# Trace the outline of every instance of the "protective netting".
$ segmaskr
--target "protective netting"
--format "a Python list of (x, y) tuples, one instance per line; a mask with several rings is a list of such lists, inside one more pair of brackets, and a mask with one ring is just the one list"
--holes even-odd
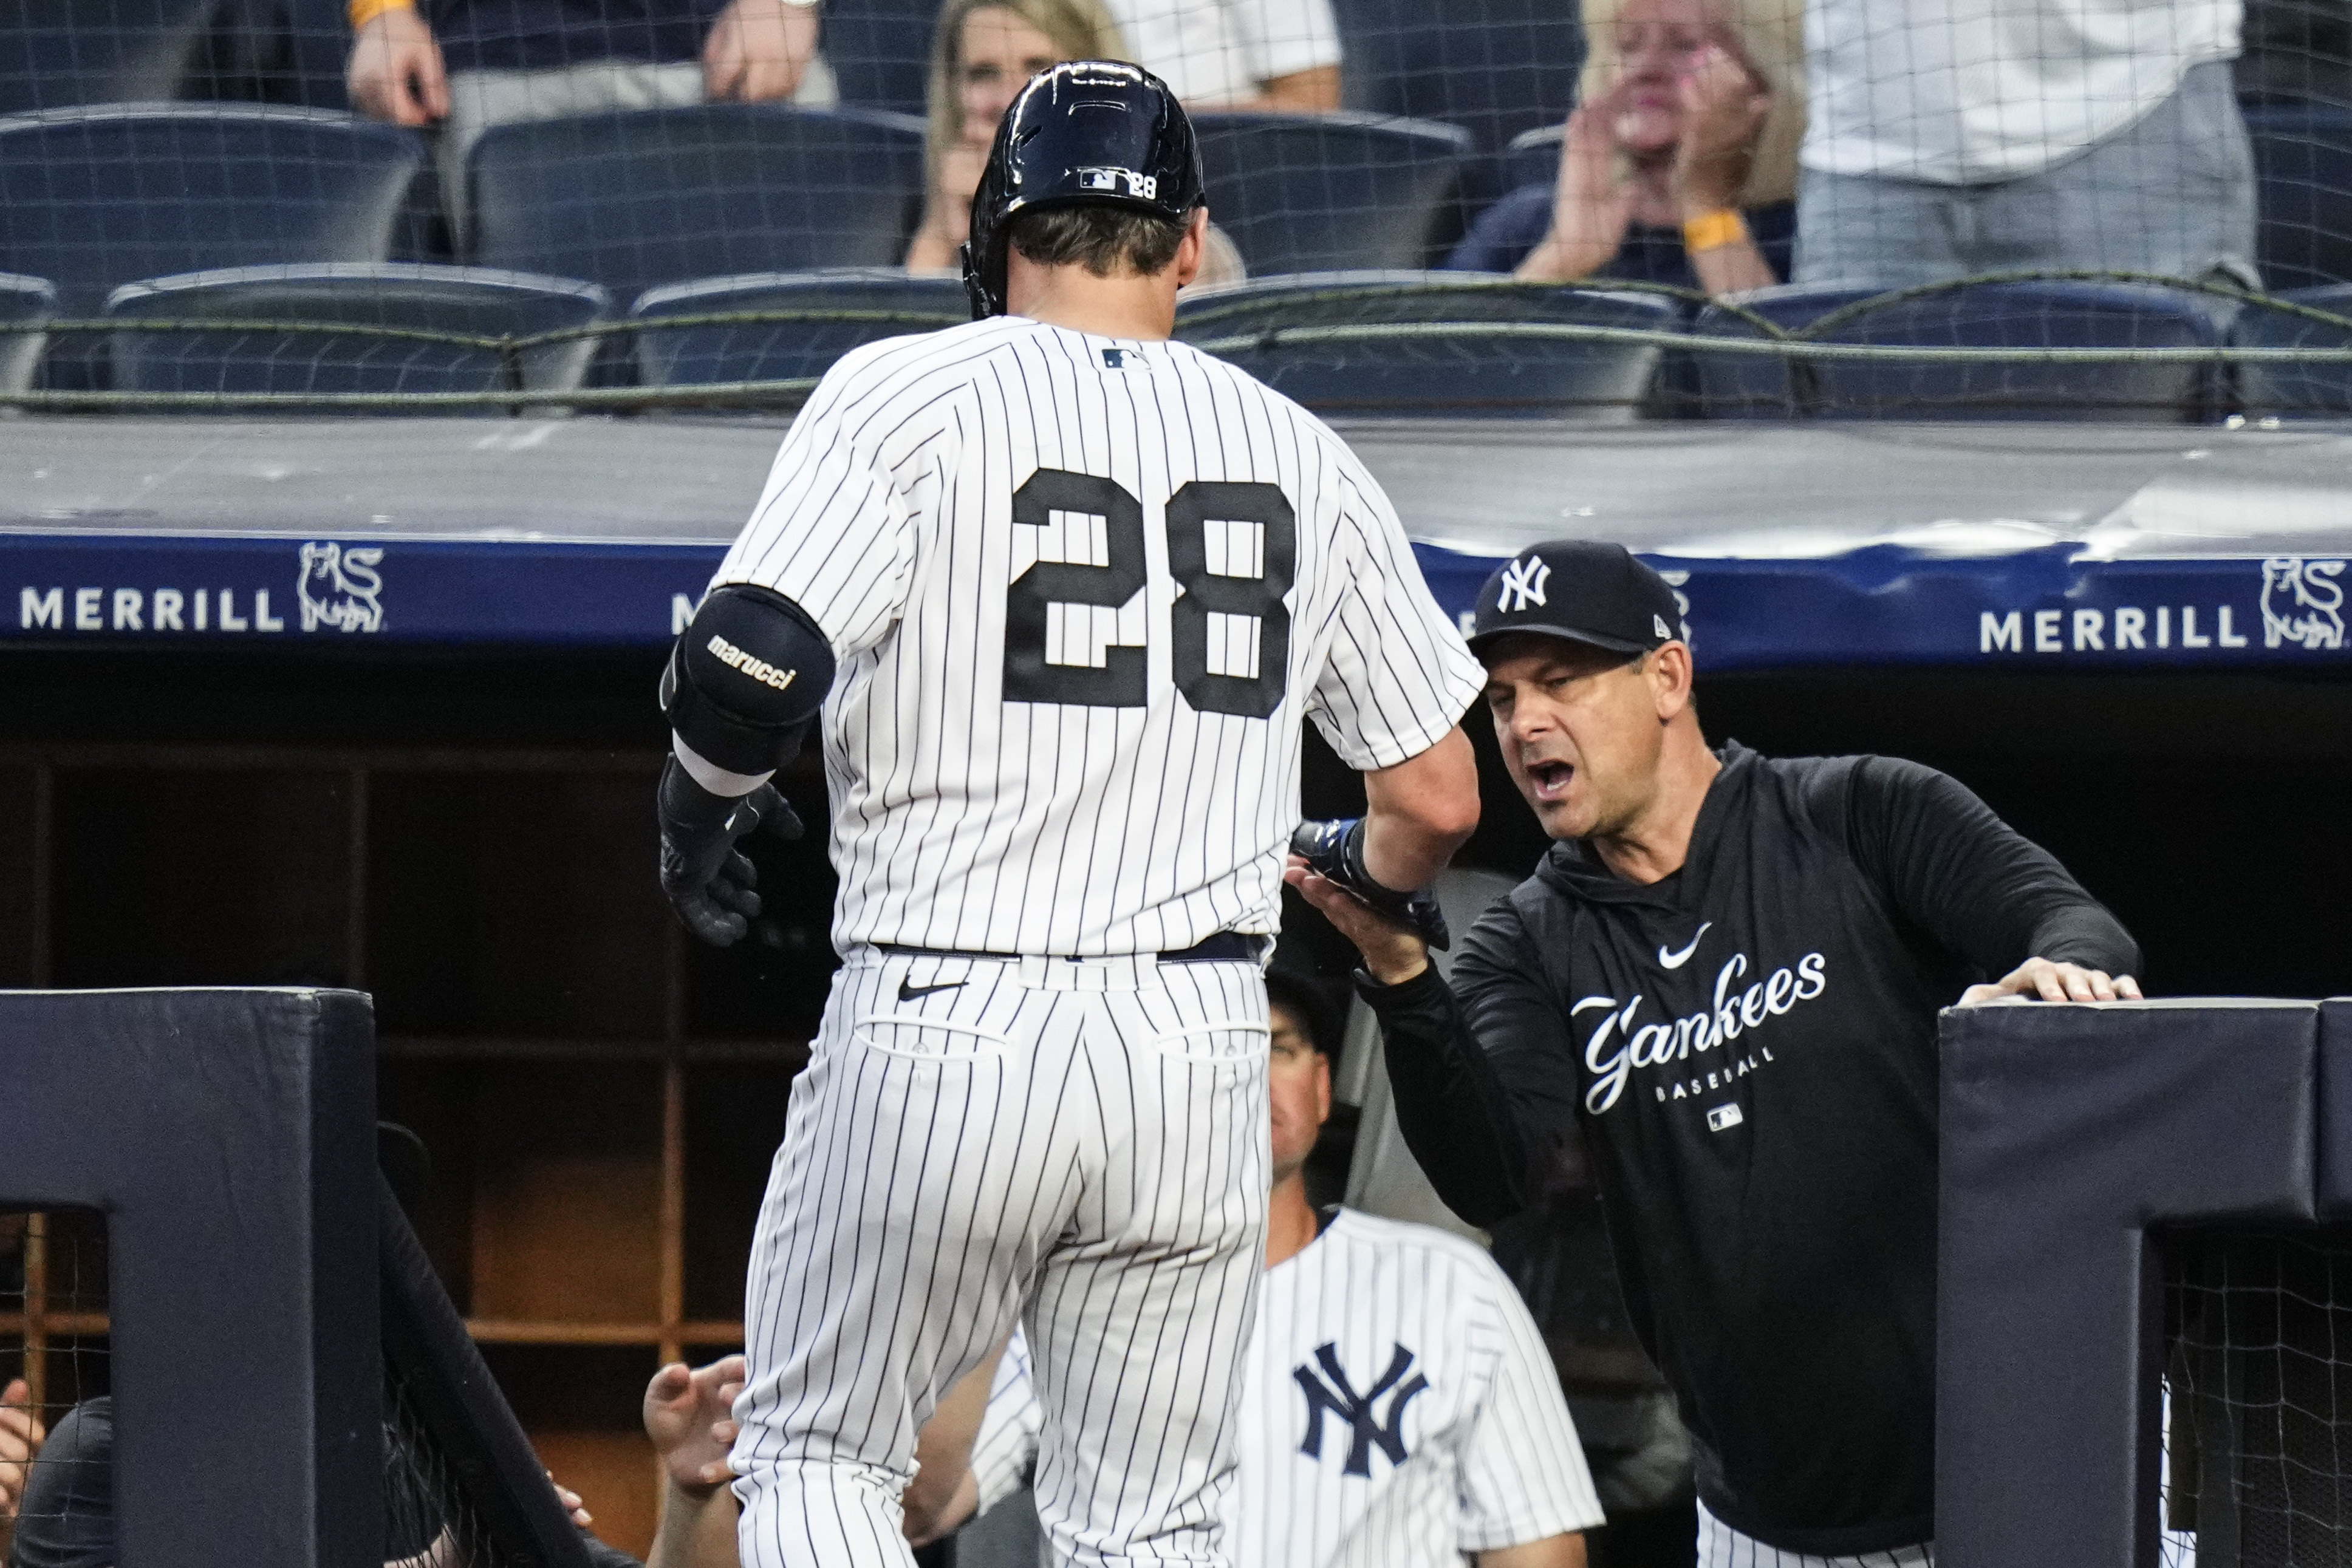
[(0, 1213), (0, 1543), (22, 1539), (27, 1547), (84, 1541), (89, 1516), (108, 1507), (111, 1476), (103, 1449), (111, 1440), (106, 1240), (103, 1216), (85, 1209)]
[[(100, 1561), (113, 1542), (115, 1415), (111, 1389), (105, 1218), (93, 1210), (0, 1213), (0, 1562)], [(502, 1444), (488, 1427), (514, 1421), (445, 1301), (446, 1333), (420, 1331), (418, 1302), (429, 1309), (436, 1285), (409, 1259), (393, 1285), (406, 1304), (388, 1312), (383, 1416), (385, 1563), (452, 1568), (502, 1568), (531, 1563), (551, 1568), (589, 1562), (584, 1538), (565, 1541), (566, 1552), (550, 1554), (515, 1506), (522, 1491), (548, 1490), (518, 1431)]]
[(2328, 1568), (2352, 1563), (2352, 1233), (2331, 1231), (2259, 1233), (2211, 1231), (2170, 1235), (2164, 1242), (2166, 1423), (2163, 1508), (2172, 1559), (2191, 1536), (2200, 1568)]
[(2081, 417), (2191, 422), (2352, 414), (2352, 13), (2342, 0), (0, 0), (0, 401), (23, 406), (516, 412), (710, 404), (790, 408), (847, 348), (965, 317), (951, 266), (987, 137), (1022, 79), (1058, 57), (1131, 57), (1163, 75), (1196, 110), (1217, 234), (1182, 334), (1331, 412), (1533, 413), (1617, 417)]
[(520, 1568), (537, 1560), (508, 1535), (493, 1528), (476, 1499), (473, 1481), (424, 1412), (430, 1399), (420, 1399), (411, 1377), (387, 1360), (385, 1374), (385, 1562), (463, 1564), (467, 1568)]

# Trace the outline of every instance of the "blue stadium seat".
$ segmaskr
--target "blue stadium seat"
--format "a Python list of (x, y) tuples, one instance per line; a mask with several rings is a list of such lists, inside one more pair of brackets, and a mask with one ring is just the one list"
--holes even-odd
[[(1679, 413), (1702, 418), (1790, 417), (1801, 411), (1800, 382), (1811, 371), (1798, 361), (1750, 352), (1707, 353), (1695, 349), (1676, 354), (1669, 375)], [(1815, 286), (1790, 285), (1752, 291), (1703, 308), (1692, 328), (1696, 337), (1758, 340), (1774, 335), (1757, 324), (1758, 317), (1782, 333), (1797, 333), (1822, 315), (1884, 294), (1877, 286)]]
[(1587, 48), (1577, 6), (1554, 0), (1335, 0), (1344, 48), (1343, 91), (1348, 108), (1381, 114), (1444, 121), (1470, 131), (1481, 153), (1497, 153), (1517, 135), (1539, 126), (1560, 124), (1572, 106)]
[[(2155, 287), (2052, 280), (1968, 285), (1879, 296), (1852, 285), (1790, 286), (1744, 297), (1746, 308), (1814, 340), (1922, 347), (2210, 348), (2221, 343), (2229, 308), (2216, 297)], [(1895, 364), (1863, 361), (1812, 360), (1795, 363), (1792, 378), (1797, 412), (1822, 417), (2191, 422), (2212, 416), (2222, 393), (2214, 362)], [(1702, 316), (1699, 330), (1753, 334), (1755, 329), (1717, 307)]]
[(2352, 111), (2316, 104), (2249, 110), (2244, 116), (2252, 141), (2259, 189), (2258, 264), (2265, 288), (2278, 292), (2352, 281)]
[(1208, 183), (1212, 217), (1233, 239), (1253, 276), (1353, 268), (1417, 268), (1437, 262), (1462, 231), (1463, 171), (1472, 147), (1470, 133), (1454, 126), (1350, 113), (1313, 116), (1204, 112), (1195, 117)]
[(30, 388), (46, 342), (46, 334), (35, 329), (47, 321), (55, 312), (56, 290), (46, 279), (13, 275), (0, 275), (0, 392), (20, 392)]
[[(1666, 332), (1680, 324), (1681, 304), (1671, 296), (1631, 290), (1518, 283), (1499, 275), (1409, 271), (1355, 271), (1280, 277), (1179, 297), (1178, 337), (1221, 356), (1318, 412), (1391, 415), (1450, 413), (1634, 418), (1647, 407), (1663, 350), (1654, 345), (1453, 330), (1444, 324), (1572, 324)], [(1323, 341), (1290, 333), (1376, 324), (1380, 336)]]
[[(645, 385), (677, 385), (819, 377), (845, 352), (867, 341), (969, 321), (971, 314), (961, 281), (952, 277), (908, 275), (894, 267), (800, 273), (769, 273), (692, 281), (651, 290), (637, 300), (629, 314), (642, 325), (636, 336), (639, 381)], [(661, 319), (741, 311), (806, 313), (806, 319), (655, 329)]]
[(509, 124), (488, 131), (473, 149), (469, 164), (476, 236), (470, 259), (478, 264), (593, 279), (626, 299), (666, 283), (754, 272), (896, 264), (911, 232), (921, 193), (923, 123), (910, 117), (865, 110), (804, 110), (776, 105), (713, 104)]
[(181, 95), (221, 0), (0, 0), (0, 115), (95, 104), (167, 99)]
[(136, 279), (220, 267), (280, 263), (382, 260), (424, 149), (409, 132), (325, 111), (284, 108), (178, 105), (58, 110), (0, 120), (0, 269), (47, 277), (57, 284), (61, 315), (96, 316), (111, 289)]
[(929, 60), (934, 22), (940, 9), (939, 0), (826, 0), (823, 9), (821, 48), (835, 77), (841, 103), (920, 116), (926, 113)]
[(597, 340), (582, 338), (509, 353), (498, 348), (298, 329), (236, 328), (198, 331), (141, 329), (136, 322), (169, 318), (233, 321), (352, 323), (496, 338), (522, 338), (592, 325), (610, 314), (610, 297), (593, 284), (499, 271), (392, 263), (224, 269), (149, 280), (118, 288), (107, 303), (106, 315), (122, 325), (110, 334), (114, 385), (121, 390), (196, 392), (472, 392), (527, 389), (570, 390), (580, 386)]
[[(2237, 406), (2249, 416), (2341, 416), (2352, 413), (2352, 361), (2306, 364), (2242, 362), (2236, 365)], [(2352, 284), (2289, 292), (2283, 298), (2347, 320), (2344, 325), (2258, 304), (2246, 305), (2232, 322), (2231, 340), (2235, 346), (2255, 348), (2352, 349)]]
[(1562, 148), (1563, 127), (1559, 124), (1538, 127), (1517, 135), (1507, 144), (1503, 160), (1502, 188), (1507, 191), (1535, 183), (1549, 186), (1557, 183)]

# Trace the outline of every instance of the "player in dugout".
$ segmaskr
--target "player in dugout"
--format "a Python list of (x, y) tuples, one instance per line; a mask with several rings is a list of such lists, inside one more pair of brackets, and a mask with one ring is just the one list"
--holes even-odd
[(1479, 919), (1444, 980), (1417, 935), (1376, 915), (1294, 856), (1286, 875), (1361, 951), (1358, 989), (1379, 1015), (1403, 1136), (1452, 1209), (1478, 1225), (1510, 1217), (1580, 1126), (1599, 1181), (1627, 1309), (1695, 1439), (1702, 1568), (1932, 1564), (1937, 1061), (1936, 1013), (1949, 1003), (2137, 999), (2136, 944), (2055, 859), (2012, 831), (1955, 779), (1908, 761), (1866, 756), (1780, 760), (1704, 740), (1693, 698), (1693, 655), (1675, 593), (1621, 546), (1570, 540), (1535, 545), (1507, 563), (1481, 590), (1471, 643), (1488, 670), (1485, 693), (1506, 767), (1554, 843), (1531, 876)]
[[(1239, 1568), (1433, 1568), (1474, 1560), (1478, 1568), (1583, 1568), (1583, 1531), (1603, 1521), (1574, 1425), (1538, 1330), (1507, 1279), (1483, 1249), (1451, 1233), (1310, 1201), (1307, 1169), (1331, 1108), (1330, 1037), (1338, 1032), (1311, 989), (1277, 967), (1268, 973), (1272, 1171), (1264, 1278), (1240, 1406), (1238, 1487), (1227, 1536)], [(909, 1540), (928, 1543), (1011, 1495), (1034, 1462), (1043, 1412), (1018, 1330), (1000, 1365), (978, 1369), (943, 1402), (919, 1443), (919, 1469), (904, 1499)]]

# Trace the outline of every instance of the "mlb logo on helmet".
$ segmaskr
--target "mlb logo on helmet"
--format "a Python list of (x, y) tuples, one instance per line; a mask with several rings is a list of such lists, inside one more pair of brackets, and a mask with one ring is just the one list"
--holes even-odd
[(1156, 177), (1144, 175), (1129, 169), (1112, 167), (1080, 167), (1076, 172), (1080, 190), (1136, 196), (1147, 200), (1156, 199), (1158, 185)]

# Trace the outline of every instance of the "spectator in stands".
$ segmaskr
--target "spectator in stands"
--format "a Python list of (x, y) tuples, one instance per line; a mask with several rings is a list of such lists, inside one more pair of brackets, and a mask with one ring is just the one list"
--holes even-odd
[(1593, 47), (1583, 74), (1579, 106), (1565, 123), (1558, 180), (1512, 192), (1481, 216), (1447, 261), (1450, 267), (1553, 283), (1590, 278), (1644, 280), (1723, 294), (1769, 286), (1789, 277), (1794, 228), (1795, 152), (1802, 123), (1796, 15), (1783, 0), (1588, 0), (1585, 16)]
[(922, 220), (905, 259), (910, 270), (951, 268), (968, 230), (971, 203), (1000, 121), (1021, 88), (1038, 71), (1069, 59), (1126, 57), (1123, 41), (1100, 0), (946, 0), (934, 32), (928, 96), (929, 123), (926, 155), (929, 195)]
[[(953, 269), (969, 228), (971, 203), (999, 124), (1020, 89), (1038, 71), (1072, 58), (1127, 58), (1122, 36), (1100, 0), (947, 0), (936, 26), (928, 94), (929, 118), (926, 155), (929, 197), (904, 263), (912, 271)], [(1242, 281), (1246, 270), (1231, 239), (1212, 226), (1209, 251), (1192, 287)]]
[(817, 57), (817, 0), (349, 0), (348, 16), (355, 35), (346, 77), (352, 105), (362, 114), (405, 127), (442, 126), (438, 155), (446, 214), (462, 239), (467, 154), (483, 131), (498, 124), (583, 113), (737, 99), (830, 104), (835, 96), (831, 76)]
[(1193, 110), (1259, 110), (1300, 113), (1336, 110), (1340, 106), (1342, 47), (1330, 0), (1106, 0), (1131, 52), (1124, 57), (1157, 73)]
[(1866, 280), (1895, 287), (2011, 270), (2120, 270), (2254, 283), (2255, 185), (2249, 139), (2234, 97), (2229, 61), (2239, 53), (2242, 0), (1812, 0), (1807, 29), (1810, 110), (1799, 199), (1801, 281)]

